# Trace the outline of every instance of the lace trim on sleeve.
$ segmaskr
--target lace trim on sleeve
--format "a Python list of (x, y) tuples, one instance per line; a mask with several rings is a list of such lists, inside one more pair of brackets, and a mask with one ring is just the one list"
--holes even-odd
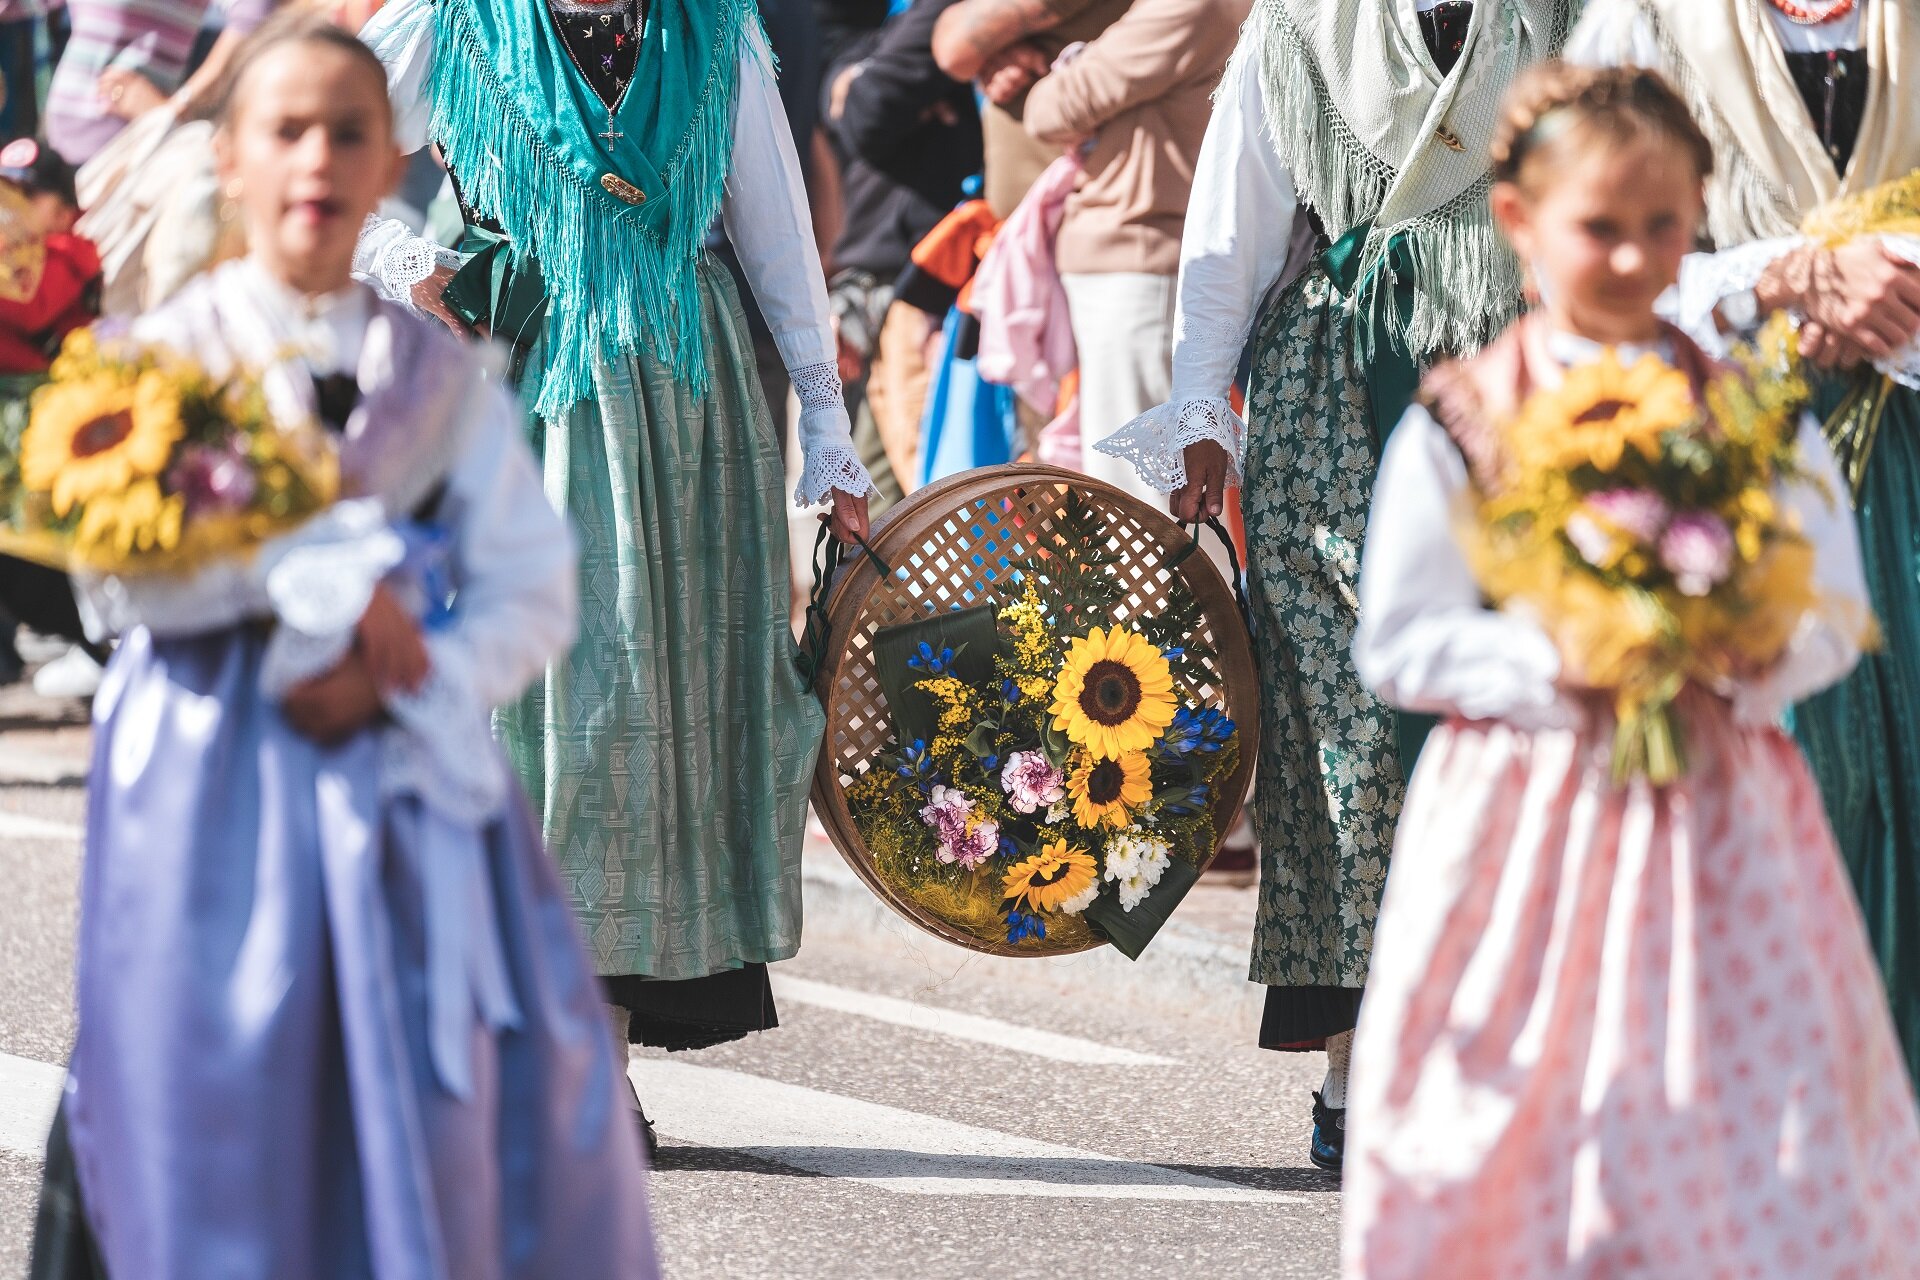
[(1243, 483), (1242, 463), (1246, 426), (1224, 397), (1199, 397), (1155, 407), (1095, 444), (1097, 451), (1130, 462), (1145, 481), (1162, 493), (1172, 493), (1188, 482), (1184, 459), (1184, 448), (1201, 441), (1213, 441), (1228, 452), (1230, 482), (1237, 487)]
[(357, 245), (353, 267), (383, 297), (421, 314), (413, 299), (413, 288), (441, 266), (460, 267), (462, 260), (458, 254), (412, 232), (404, 223), (375, 215), (368, 216)]
[(820, 363), (792, 370), (789, 375), (797, 397), (804, 409), (819, 409), (844, 403), (844, 389), (835, 367), (832, 363)]
[(1251, 322), (1235, 326), (1224, 322), (1204, 319), (1189, 315), (1182, 315), (1178, 320), (1177, 341), (1191, 343), (1217, 350), (1232, 352), (1236, 362), (1247, 341), (1251, 328)]
[(1680, 279), (1673, 288), (1673, 321), (1708, 352), (1723, 355), (1728, 348), (1728, 336), (1721, 333), (1714, 311), (1723, 300), (1755, 288), (1770, 265), (1803, 242), (1798, 236), (1746, 243), (1717, 253), (1690, 255), (1684, 262)]
[[(1916, 338), (1888, 359), (1875, 363), (1878, 369), (1896, 382), (1910, 389), (1920, 390), (1920, 336)], [(1900, 234), (1885, 236), (1885, 243), (1890, 250), (1920, 267), (1920, 236)]]
[(803, 473), (795, 493), (796, 504), (805, 507), (825, 501), (831, 489), (858, 496), (871, 492), (874, 484), (853, 445), (841, 381), (833, 363), (817, 363), (788, 371), (802, 410), (797, 430), (803, 457)]

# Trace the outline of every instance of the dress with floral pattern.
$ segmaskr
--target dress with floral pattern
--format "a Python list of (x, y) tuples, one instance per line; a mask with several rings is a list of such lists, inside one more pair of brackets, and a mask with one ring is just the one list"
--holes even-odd
[(1243, 503), (1249, 550), (1250, 596), (1258, 623), (1255, 645), (1262, 687), (1262, 747), (1256, 778), (1255, 814), (1263, 854), (1251, 978), (1295, 999), (1296, 1014), (1278, 1021), (1297, 1030), (1273, 1036), (1276, 1000), (1271, 997), (1261, 1043), (1279, 1048), (1349, 1029), (1367, 971), (1404, 785), (1393, 712), (1360, 683), (1349, 652), (1357, 619), (1357, 576), (1378, 456), (1371, 424), (1368, 382), (1357, 364), (1353, 328), (1334, 283), (1317, 265), (1287, 289), (1268, 310), (1258, 330), (1250, 386)]

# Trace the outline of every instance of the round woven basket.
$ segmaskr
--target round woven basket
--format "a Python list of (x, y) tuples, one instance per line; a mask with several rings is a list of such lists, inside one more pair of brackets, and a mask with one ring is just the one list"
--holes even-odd
[(1203, 610), (1202, 633), (1217, 655), (1207, 665), (1210, 678), (1196, 690), (1206, 702), (1222, 707), (1239, 728), (1238, 766), (1217, 784), (1210, 799), (1217, 844), (1202, 857), (1201, 868), (1211, 862), (1245, 799), (1258, 750), (1257, 681), (1249, 637), (1231, 588), (1208, 556), (1195, 551), (1191, 536), (1169, 517), (1126, 493), (1081, 475), (1045, 465), (1014, 464), (974, 470), (921, 489), (893, 508), (876, 526), (870, 547), (894, 572), (884, 576), (869, 558), (856, 554), (834, 581), (826, 607), (829, 635), (814, 681), (827, 711), (825, 738), (812, 788), (813, 807), (835, 845), (861, 879), (894, 910), (930, 933), (969, 950), (1008, 956), (1061, 955), (1105, 945), (1100, 939), (1012, 944), (963, 930), (899, 891), (878, 873), (844, 795), (862, 767), (895, 739), (885, 697), (875, 671), (872, 641), (877, 630), (955, 607), (978, 604), (1006, 582), (1006, 563), (1024, 555), (1058, 528), (1069, 489), (1102, 518), (1117, 560), (1112, 572), (1127, 588), (1110, 621), (1118, 623), (1158, 613), (1177, 574)]

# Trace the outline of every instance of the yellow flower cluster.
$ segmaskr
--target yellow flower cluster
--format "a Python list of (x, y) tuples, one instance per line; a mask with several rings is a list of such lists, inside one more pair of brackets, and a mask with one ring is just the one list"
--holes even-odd
[(1020, 599), (1002, 609), (999, 619), (1007, 628), (1012, 640), (1013, 654), (1007, 661), (1008, 675), (1024, 698), (1043, 701), (1051, 696), (1054, 674), (1058, 664), (1058, 648), (1046, 622), (1045, 609), (1034, 586), (1029, 583)]
[(1530, 396), (1506, 434), (1516, 468), (1532, 477), (1554, 477), (1584, 463), (1608, 472), (1618, 467), (1629, 447), (1651, 461), (1660, 455), (1662, 435), (1697, 422), (1702, 415), (1687, 377), (1650, 353), (1627, 367), (1610, 347), (1598, 360), (1569, 370), (1561, 386)]

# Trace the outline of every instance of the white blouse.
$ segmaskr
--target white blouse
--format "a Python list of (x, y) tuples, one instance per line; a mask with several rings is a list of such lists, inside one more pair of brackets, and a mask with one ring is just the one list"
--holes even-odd
[[(1423, 406), (1412, 406), (1390, 436), (1375, 485), (1359, 583), (1359, 619), (1353, 650), (1358, 676), (1388, 703), (1411, 711), (1509, 721), (1523, 728), (1567, 727), (1576, 721), (1560, 689), (1561, 661), (1556, 647), (1536, 621), (1488, 608), (1457, 540), (1449, 534), (1470, 481), (1465, 462), (1451, 438)], [(1790, 705), (1842, 678), (1857, 663), (1860, 645), (1852, 630), (1835, 619), (1870, 617), (1854, 522), (1844, 498), (1846, 490), (1816, 421), (1805, 418), (1798, 438), (1808, 479), (1781, 488), (1781, 505), (1797, 516), (1815, 551), (1815, 584), (1829, 612), (1807, 617), (1782, 660), (1760, 676), (1723, 689), (1742, 723), (1771, 724)], [(1589, 358), (1597, 346), (1557, 335), (1554, 350), (1562, 359)]]
[[(791, 131), (778, 97), (772, 54), (757, 24), (750, 23), (741, 46), (731, 159), (721, 218), (803, 407), (798, 429), (804, 469), (796, 500), (805, 506), (824, 500), (833, 488), (856, 496), (871, 491), (872, 483), (854, 448), (840, 381), (823, 272), (813, 234), (807, 195)], [(390, 0), (364, 27), (360, 36), (387, 67), (397, 143), (406, 153), (425, 147), (432, 108), (428, 93), (434, 50), (433, 0)], [(458, 264), (458, 256), (416, 235), (403, 222), (373, 218), (362, 235), (354, 268), (384, 296), (412, 307), (411, 289), (440, 263)]]

